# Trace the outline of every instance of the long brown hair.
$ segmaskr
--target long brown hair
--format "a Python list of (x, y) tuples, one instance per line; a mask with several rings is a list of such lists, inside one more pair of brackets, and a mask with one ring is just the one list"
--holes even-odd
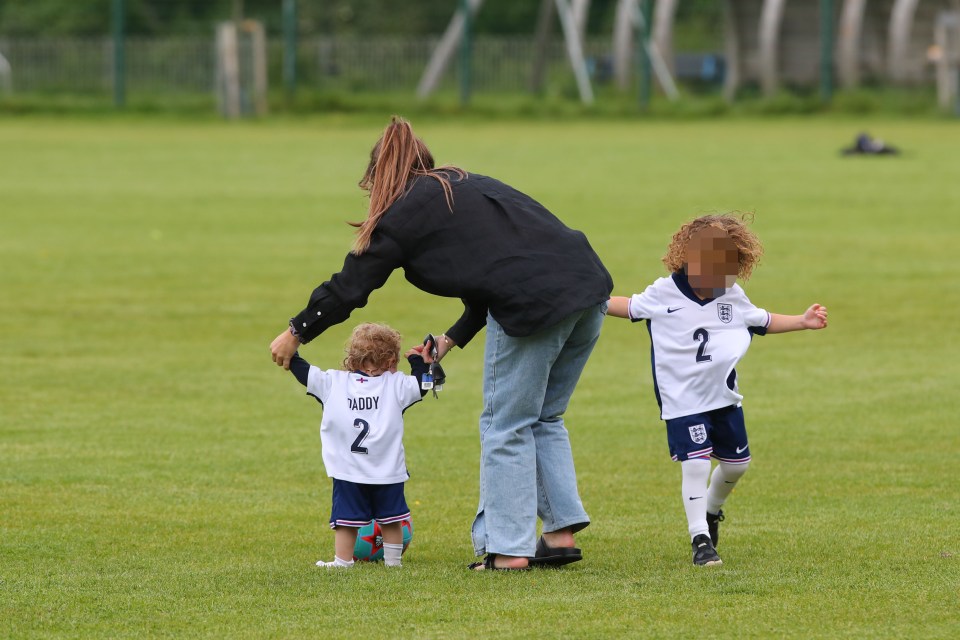
[(371, 151), (369, 164), (359, 184), (360, 188), (369, 192), (370, 201), (367, 218), (363, 222), (350, 224), (358, 228), (353, 250), (359, 256), (369, 247), (371, 235), (379, 221), (392, 204), (406, 193), (412, 185), (411, 179), (426, 176), (434, 178), (442, 185), (448, 208), (453, 212), (453, 195), (447, 171), (456, 174), (460, 180), (466, 176), (466, 172), (456, 167), (446, 166), (435, 168), (433, 156), (423, 141), (415, 135), (409, 121), (395, 115)]

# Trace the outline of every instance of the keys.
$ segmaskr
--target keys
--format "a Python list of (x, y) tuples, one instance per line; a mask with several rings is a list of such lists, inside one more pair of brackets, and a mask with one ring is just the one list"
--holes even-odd
[(430, 355), (433, 362), (430, 363), (428, 373), (423, 376), (421, 382), (421, 388), (424, 390), (432, 390), (435, 398), (438, 397), (437, 392), (442, 390), (445, 379), (445, 373), (439, 362), (437, 362), (438, 354), (437, 340), (433, 334), (427, 334), (424, 340), (424, 345), (430, 344)]
[(422, 376), (421, 381), (421, 390), (430, 390), (434, 388), (433, 376), (428, 372)]
[(445, 380), (445, 373), (438, 361), (430, 364), (430, 373), (427, 374), (431, 379), (431, 383), (433, 386), (433, 391), (434, 397), (438, 397), (436, 392), (442, 391)]

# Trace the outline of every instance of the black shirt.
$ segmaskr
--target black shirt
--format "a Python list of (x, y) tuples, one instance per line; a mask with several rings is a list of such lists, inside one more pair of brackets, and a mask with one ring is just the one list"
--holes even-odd
[(523, 337), (553, 325), (574, 312), (607, 301), (612, 290), (611, 277), (583, 233), (569, 228), (534, 199), (492, 178), (472, 173), (460, 181), (456, 174), (448, 173), (453, 191), (453, 211), (449, 210), (441, 184), (430, 176), (415, 178), (407, 192), (388, 209), (372, 234), (369, 248), (362, 255), (348, 254), (341, 271), (315, 289), (306, 308), (292, 319), (302, 342), (308, 342), (328, 328), (347, 319), (352, 311), (365, 305), (370, 293), (383, 285), (394, 270), (402, 267), (409, 282), (429, 294), (460, 298), (466, 307), (463, 316), (445, 333), (462, 348), (485, 324), (488, 311), (510, 336)]

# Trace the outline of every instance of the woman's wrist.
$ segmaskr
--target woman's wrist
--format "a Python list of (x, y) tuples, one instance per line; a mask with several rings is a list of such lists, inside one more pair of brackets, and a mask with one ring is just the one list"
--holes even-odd
[(439, 360), (456, 345), (456, 342), (450, 338), (445, 334), (441, 334), (437, 336), (438, 346), (437, 344), (438, 360)]
[(296, 326), (293, 318), (290, 319), (288, 329), (289, 333), (295, 338), (298, 343), (302, 344), (303, 342), (300, 334)]

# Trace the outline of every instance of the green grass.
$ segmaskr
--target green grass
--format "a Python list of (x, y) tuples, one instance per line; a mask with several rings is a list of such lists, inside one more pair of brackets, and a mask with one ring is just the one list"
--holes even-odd
[[(278, 89), (268, 95), (270, 117), (309, 117), (319, 113), (381, 118), (385, 112), (400, 112), (419, 121), (454, 117), (496, 121), (522, 119), (579, 120), (619, 120), (641, 116), (667, 120), (699, 120), (716, 117), (743, 118), (799, 116), (814, 114), (851, 117), (920, 118), (947, 120), (955, 118), (954, 109), (940, 110), (933, 87), (900, 88), (885, 86), (866, 87), (852, 90), (836, 89), (831, 100), (825, 103), (816, 87), (788, 87), (771, 96), (763, 96), (756, 85), (743, 86), (732, 103), (723, 99), (720, 85), (680, 84), (680, 98), (673, 102), (655, 91), (646, 107), (640, 105), (637, 87), (621, 91), (609, 84), (595, 85), (595, 101), (589, 105), (582, 104), (574, 78), (566, 73), (537, 95), (526, 92), (478, 89), (472, 92), (468, 104), (464, 104), (458, 86), (442, 88), (426, 100), (419, 99), (412, 90), (369, 92), (347, 83), (324, 83), (322, 87), (301, 86), (292, 98)], [(213, 93), (130, 91), (122, 109), (115, 108), (111, 92), (57, 92), (0, 94), (0, 116), (30, 116), (100, 118), (157, 118), (195, 121), (220, 119)]]
[[(588, 236), (614, 276), (617, 294), (630, 295), (663, 273), (659, 259), (673, 231), (688, 218), (707, 211), (751, 210), (767, 255), (746, 288), (756, 305), (793, 314), (815, 301), (830, 306), (830, 329), (758, 339), (739, 368), (755, 462), (728, 504), (720, 549), (725, 565), (708, 571), (691, 567), (676, 464), (670, 462), (651, 388), (646, 331), (629, 323), (610, 319), (567, 415), (582, 494), (593, 524), (578, 537), (588, 559), (561, 570), (512, 575), (468, 573), (469, 527), (476, 504), (482, 338), (444, 362), (450, 380), (439, 401), (430, 398), (407, 413), (408, 499), (414, 512), (415, 536), (401, 572), (368, 565), (343, 574), (317, 571), (312, 562), (332, 555), (333, 537), (327, 526), (330, 485), (322, 470), (317, 433), (320, 413), (293, 378), (270, 363), (268, 345), (316, 285), (338, 269), (366, 203), (356, 184), (384, 118), (344, 116), (257, 124), (41, 119), (0, 121), (0, 637), (537, 637), (954, 638), (960, 633), (960, 493), (957, 489), (960, 275), (960, 184), (956, 177), (957, 123), (872, 118), (868, 130), (907, 151), (899, 158), (840, 158), (837, 153), (865, 125), (852, 119), (735, 119), (722, 122), (502, 122), (448, 118), (414, 123), (439, 160), (497, 176), (531, 194)], [(459, 313), (458, 303), (420, 294), (397, 273), (366, 307), (303, 350), (316, 365), (335, 367), (351, 326), (362, 320), (388, 321), (414, 343), (426, 332), (444, 330)]]

